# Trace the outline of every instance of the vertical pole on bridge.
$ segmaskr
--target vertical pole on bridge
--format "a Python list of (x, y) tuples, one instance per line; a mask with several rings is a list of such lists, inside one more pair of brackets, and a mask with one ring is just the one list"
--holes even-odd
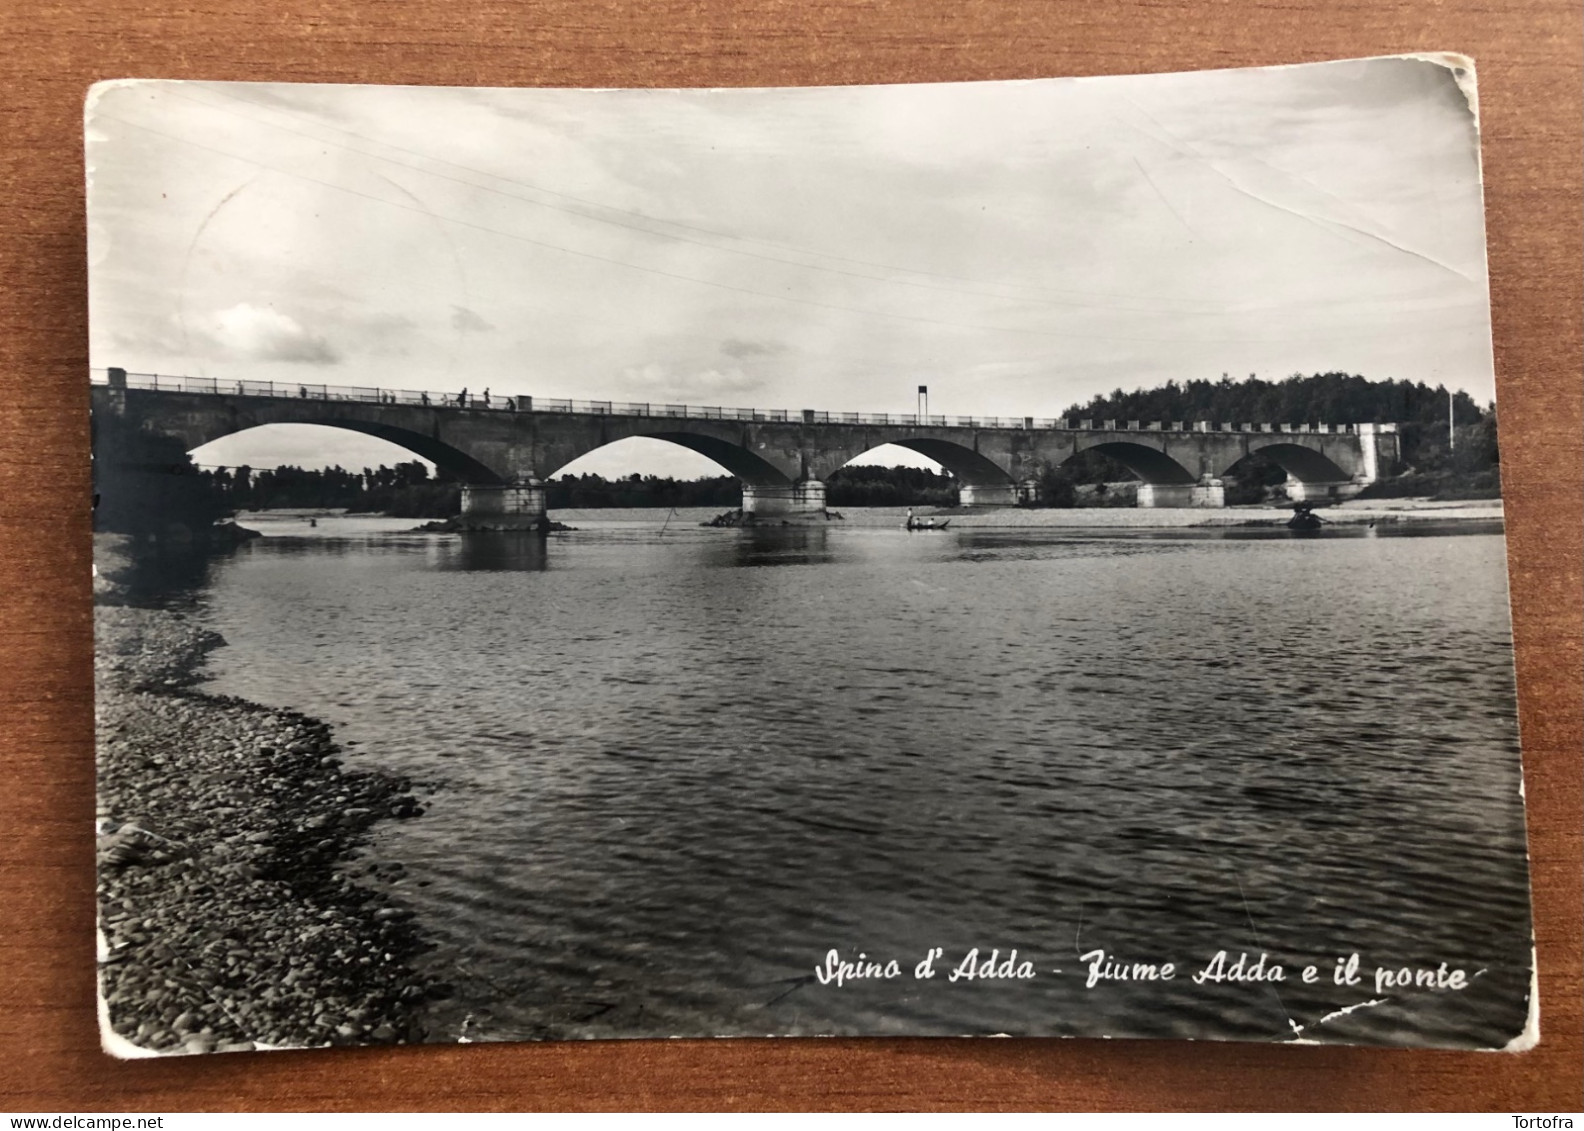
[(124, 368), (116, 367), (109, 367), (107, 371), (108, 387), (108, 398), (111, 414), (118, 416), (124, 416), (126, 409), (127, 372)]

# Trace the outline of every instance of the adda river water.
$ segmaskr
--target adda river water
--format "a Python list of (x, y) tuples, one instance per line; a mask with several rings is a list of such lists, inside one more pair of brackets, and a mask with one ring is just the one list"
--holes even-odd
[[(415, 778), (429, 813), (384, 827), (369, 857), (405, 865), (397, 890), (438, 945), (430, 963), (456, 991), (427, 1018), (435, 1040), (735, 1034), (1058, 1034), (1501, 1046), (1523, 1028), (1529, 987), (1530, 927), (1503, 540), (1488, 528), (1331, 529), (1312, 539), (1271, 531), (931, 533), (858, 526), (721, 531), (661, 523), (595, 523), (551, 539), (399, 533), (400, 520), (252, 518), (269, 535), (216, 562), (196, 596), (205, 621), (230, 642), (209, 658), (210, 688), (330, 720), (353, 762)], [(1283, 968), (1282, 981), (1195, 980), (1219, 952)], [(1095, 950), (1118, 963), (1174, 964), (1173, 979), (1087, 982)], [(897, 963), (898, 977), (824, 981), (828, 952), (847, 962)], [(1008, 974), (1012, 950), (1030, 978), (949, 978), (971, 949)], [(1378, 987), (1375, 968), (1438, 971), (1441, 986)], [(1336, 961), (1358, 954), (1356, 984), (1337, 984)], [(934, 978), (914, 977), (935, 947)]]

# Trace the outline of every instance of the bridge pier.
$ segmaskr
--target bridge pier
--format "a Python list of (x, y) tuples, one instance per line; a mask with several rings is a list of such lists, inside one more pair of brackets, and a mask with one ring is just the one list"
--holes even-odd
[(1193, 484), (1165, 484), (1141, 483), (1138, 489), (1137, 506), (1141, 508), (1209, 508), (1226, 506), (1224, 484), (1221, 479), (1208, 476)]
[(959, 505), (966, 507), (972, 506), (989, 507), (1012, 507), (1018, 504), (1020, 496), (1020, 488), (1015, 483), (987, 485), (963, 484), (959, 487)]
[(789, 486), (771, 486), (754, 484), (744, 481), (742, 485), (742, 509), (744, 513), (762, 516), (819, 513), (826, 509), (826, 487), (823, 481), (816, 479), (807, 479)]
[(467, 484), (463, 486), (461, 496), (461, 525), (468, 530), (518, 531), (539, 529), (547, 524), (545, 487), (540, 481), (531, 479), (503, 486)]
[(1303, 501), (1311, 502), (1340, 501), (1354, 497), (1362, 491), (1367, 484), (1351, 480), (1338, 482), (1307, 483), (1289, 476), (1285, 486), (1289, 500), (1296, 502)]

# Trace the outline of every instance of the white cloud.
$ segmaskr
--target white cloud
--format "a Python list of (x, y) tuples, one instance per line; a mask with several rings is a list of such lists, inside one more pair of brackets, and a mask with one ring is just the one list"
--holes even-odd
[(496, 329), (495, 325), (471, 309), (460, 305), (454, 305), (451, 323), (453, 329), (460, 331), (482, 332)]
[(738, 358), (757, 356), (771, 356), (786, 352), (787, 347), (784, 343), (773, 341), (765, 341), (736, 338), (728, 338), (721, 343), (721, 352), (729, 357)]
[(292, 317), (273, 309), (244, 302), (215, 313), (213, 336), (222, 348), (238, 359), (324, 365), (335, 364), (340, 356), (324, 337), (311, 333)]

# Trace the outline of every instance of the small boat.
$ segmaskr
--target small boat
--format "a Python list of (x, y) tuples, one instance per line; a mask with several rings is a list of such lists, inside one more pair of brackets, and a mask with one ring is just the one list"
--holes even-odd
[(916, 519), (910, 516), (904, 527), (909, 531), (942, 531), (947, 529), (951, 520), (947, 519), (939, 523), (935, 523), (933, 519)]
[(1291, 530), (1299, 532), (1311, 532), (1319, 530), (1326, 522), (1321, 516), (1314, 514), (1311, 504), (1301, 502), (1293, 505), (1294, 515), (1287, 521), (1287, 527)]

